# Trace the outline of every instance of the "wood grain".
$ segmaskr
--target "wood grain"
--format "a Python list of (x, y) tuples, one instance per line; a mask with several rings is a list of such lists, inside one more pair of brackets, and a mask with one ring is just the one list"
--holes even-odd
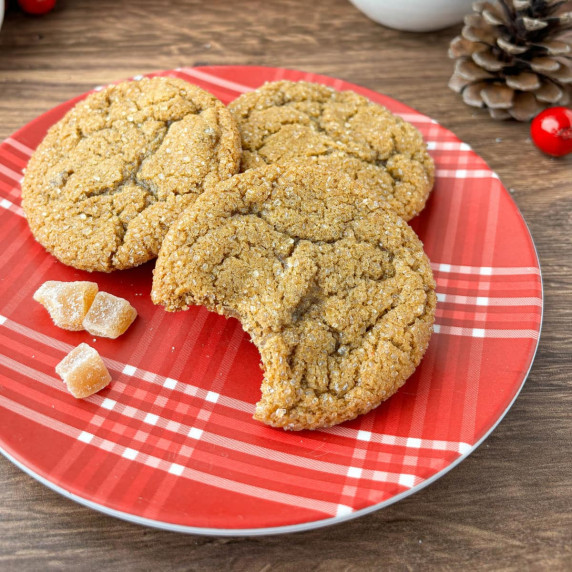
[(31, 479), (5, 459), (0, 458), (0, 570), (251, 570), (428, 570), (435, 569), (524, 570), (564, 570), (572, 568), (572, 446), (572, 371), (570, 359), (572, 311), (572, 157), (557, 161), (539, 154), (529, 139), (527, 124), (493, 122), (485, 113), (467, 107), (446, 86), (453, 67), (447, 56), (447, 46), (460, 27), (429, 34), (400, 33), (373, 24), (345, 0), (201, 1), (167, 1), (59, 0), (55, 12), (41, 18), (27, 17), (12, 7), (0, 32), (0, 139), (5, 137), (47, 109), (97, 85), (141, 73), (197, 64), (246, 64), (291, 67), (335, 76), (389, 94), (437, 120), (473, 147), (502, 178), (522, 212), (535, 240), (542, 266), (545, 292), (545, 315), (541, 342), (530, 376), (513, 408), (488, 440), (464, 462), (431, 486), (395, 505), (347, 523), (320, 530), (286, 536), (226, 539), (182, 535), (149, 529), (110, 518), (69, 501)]

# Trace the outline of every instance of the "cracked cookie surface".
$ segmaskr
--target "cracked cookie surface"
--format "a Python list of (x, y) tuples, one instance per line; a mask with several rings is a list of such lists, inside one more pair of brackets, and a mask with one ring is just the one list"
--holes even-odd
[(421, 135), (415, 127), (396, 116), (383, 107), (352, 91), (339, 92), (323, 85), (304, 82), (279, 81), (266, 84), (254, 91), (243, 94), (229, 105), (241, 132), (243, 152), (241, 171), (267, 164), (294, 160), (315, 163), (338, 171), (342, 171), (377, 193), (378, 199), (386, 201), (392, 209), (406, 220), (410, 220), (423, 209), (434, 182), (434, 165)]
[(208, 92), (177, 78), (155, 77), (117, 84), (90, 95), (80, 102), (52, 127), (28, 163), (22, 186), (23, 208), (34, 236), (45, 248), (65, 264), (89, 271), (109, 271), (134, 267), (156, 257), (164, 235), (175, 218), (206, 189), (238, 172), (240, 157), (240, 139), (235, 122), (226, 107)]
[(165, 237), (155, 268), (151, 299), (172, 312), (198, 303), (224, 315), (237, 317), (261, 353), (264, 372), (261, 401), (256, 406), (255, 418), (270, 425), (297, 430), (330, 426), (368, 412), (393, 394), (409, 377), (422, 358), (431, 335), (436, 300), (431, 269), (420, 242), (413, 230), (370, 190), (357, 185), (347, 175), (308, 165), (273, 165), (247, 171), (215, 186), (184, 212)]

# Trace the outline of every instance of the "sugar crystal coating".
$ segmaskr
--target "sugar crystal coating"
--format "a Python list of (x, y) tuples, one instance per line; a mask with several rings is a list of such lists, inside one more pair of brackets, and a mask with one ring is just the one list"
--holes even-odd
[(87, 281), (64, 282), (58, 281), (45, 281), (34, 294), (33, 298), (47, 309), (55, 325), (66, 330), (77, 331), (84, 330), (83, 321), (98, 291), (98, 284)]
[(237, 172), (240, 160), (240, 140), (236, 124), (227, 108), (211, 94), (178, 78), (155, 77), (117, 84), (91, 94), (80, 102), (52, 127), (29, 161), (22, 185), (22, 204), (30, 227), (37, 241), (66, 265), (90, 271), (109, 271), (134, 267), (155, 257), (169, 225), (205, 189)]
[(271, 425), (296, 430), (330, 426), (369, 411), (396, 392), (419, 363), (427, 347), (432, 330), (436, 301), (432, 272), (421, 243), (411, 228), (398, 216), (377, 200), (375, 191), (358, 185), (346, 175), (314, 166), (289, 164), (266, 166), (237, 175), (201, 196), (178, 220), (165, 238), (154, 272), (152, 299), (173, 312), (197, 303), (225, 315), (237, 317), (260, 351), (264, 369), (261, 400), (256, 407), (255, 418)]
[(434, 164), (420, 133), (415, 127), (383, 107), (352, 91), (337, 91), (324, 85), (306, 82), (278, 81), (266, 83), (255, 91), (245, 93), (229, 104), (229, 108), (236, 120), (241, 134), (243, 151), (241, 165), (242, 172), (262, 165), (295, 161), (315, 164), (346, 173), (355, 180), (374, 191), (377, 200), (387, 202), (391, 209), (406, 220), (410, 220), (423, 209), (433, 185), (434, 175)]
[(99, 391), (108, 385), (111, 381), (111, 377), (102, 359), (97, 351), (86, 343), (82, 343), (72, 350), (62, 361), (58, 363), (55, 369), (66, 385), (71, 394), (77, 398), (85, 398)]
[(91, 335), (106, 337), (114, 339), (123, 334), (133, 322), (137, 316), (137, 311), (128, 301), (120, 297), (115, 296), (106, 292), (98, 292), (88, 312), (83, 321), (83, 326)]

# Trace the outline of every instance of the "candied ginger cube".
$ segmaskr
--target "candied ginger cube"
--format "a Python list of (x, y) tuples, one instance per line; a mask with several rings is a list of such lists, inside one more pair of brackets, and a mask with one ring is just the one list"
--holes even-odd
[(97, 351), (86, 343), (82, 343), (72, 350), (56, 367), (56, 371), (60, 376), (73, 396), (77, 398), (85, 398), (99, 391), (108, 385), (111, 381), (111, 377), (102, 359)]
[(47, 281), (34, 293), (33, 298), (46, 308), (55, 325), (66, 330), (78, 331), (84, 329), (82, 323), (98, 291), (98, 286), (95, 282), (81, 281), (69, 282)]
[(83, 321), (83, 326), (91, 335), (107, 337), (115, 339), (126, 331), (137, 316), (137, 311), (128, 301), (124, 299), (105, 292), (98, 292), (88, 312)]

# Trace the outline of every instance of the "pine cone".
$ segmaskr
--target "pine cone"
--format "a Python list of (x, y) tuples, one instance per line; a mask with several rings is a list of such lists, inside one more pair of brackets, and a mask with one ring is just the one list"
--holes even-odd
[(572, 25), (572, 2), (553, 0), (497, 0), (492, 2), (478, 1), (473, 4), (474, 12), (465, 17), (462, 33), (451, 42), (448, 56), (457, 60), (454, 73), (449, 82), (449, 87), (462, 95), (464, 102), (473, 107), (487, 108), (491, 116), (496, 119), (513, 119), (526, 122), (547, 106), (565, 105), (570, 101), (572, 92), (572, 38), (569, 33)]

